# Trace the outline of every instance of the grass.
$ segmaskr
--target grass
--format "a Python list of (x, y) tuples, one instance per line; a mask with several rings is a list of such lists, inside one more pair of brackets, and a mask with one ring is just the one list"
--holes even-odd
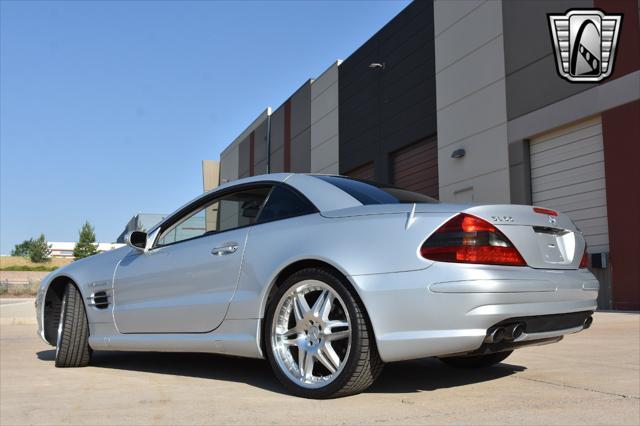
[[(71, 262), (71, 259), (52, 258), (47, 263), (33, 263), (27, 258), (12, 256), (0, 256), (0, 271), (15, 272), (49, 272), (54, 270)], [(39, 285), (39, 280), (33, 278), (11, 282), (0, 275), (0, 297), (24, 297), (35, 296)]]
[(40, 265), (36, 266), (22, 265), (11, 265), (13, 266), (1, 267), (0, 271), (17, 271), (40, 272), (50, 272), (55, 270), (59, 268), (58, 266), (50, 266)]
[[(58, 258), (52, 258), (45, 263), (37, 263), (31, 262), (28, 258), (13, 256), (0, 256), (0, 270), (7, 271), (51, 271), (72, 262), (72, 259)], [(13, 269), (18, 267), (24, 268), (26, 269)], [(46, 269), (40, 269), (42, 268), (48, 268)]]

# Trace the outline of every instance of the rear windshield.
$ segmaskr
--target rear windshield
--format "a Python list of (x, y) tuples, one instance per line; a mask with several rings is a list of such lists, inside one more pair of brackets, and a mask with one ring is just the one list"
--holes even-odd
[(338, 176), (316, 176), (317, 178), (332, 184), (352, 196), (364, 205), (383, 204), (418, 203), (439, 203), (436, 199), (430, 197), (419, 193), (374, 182)]

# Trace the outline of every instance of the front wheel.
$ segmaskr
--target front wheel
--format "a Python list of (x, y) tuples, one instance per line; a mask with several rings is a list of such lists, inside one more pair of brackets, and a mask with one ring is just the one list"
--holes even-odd
[(503, 351), (505, 352), (500, 352), (483, 355), (463, 356), (448, 357), (440, 358), (440, 360), (446, 364), (456, 368), (468, 369), (481, 368), (485, 368), (499, 363), (506, 359), (514, 351)]
[(56, 345), (55, 364), (56, 367), (82, 367), (88, 365), (91, 357), (91, 350), (88, 344), (89, 328), (85, 310), (81, 294), (75, 286), (71, 284), (67, 284), (63, 294), (61, 310), (57, 333)]
[(267, 311), (265, 326), (267, 356), (278, 379), (295, 395), (310, 398), (325, 398), (345, 396), (361, 392), (368, 388), (380, 374), (383, 364), (378, 354), (373, 333), (361, 305), (354, 297), (341, 278), (331, 271), (317, 268), (307, 268), (289, 276), (277, 291)]

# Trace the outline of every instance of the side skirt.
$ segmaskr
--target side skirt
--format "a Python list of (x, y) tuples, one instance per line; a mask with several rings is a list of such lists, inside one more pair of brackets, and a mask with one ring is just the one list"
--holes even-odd
[(91, 324), (91, 334), (89, 340), (90, 347), (94, 350), (117, 351), (146, 351), (169, 352), (196, 352), (213, 353), (252, 358), (263, 359), (258, 340), (260, 323), (260, 319), (249, 319), (245, 320), (226, 320), (214, 331), (210, 333), (197, 333), (187, 334), (175, 333), (161, 334), (157, 333), (141, 334), (118, 334), (112, 324), (98, 323)]

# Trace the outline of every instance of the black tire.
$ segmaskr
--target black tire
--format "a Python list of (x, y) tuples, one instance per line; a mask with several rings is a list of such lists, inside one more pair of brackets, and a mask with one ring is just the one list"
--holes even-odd
[(89, 328), (85, 310), (81, 295), (77, 288), (71, 284), (67, 284), (63, 295), (59, 327), (57, 337), (55, 363), (55, 367), (83, 367), (88, 365), (90, 361), (92, 351), (88, 344)]
[[(343, 281), (344, 279), (331, 270), (319, 268), (306, 268), (291, 275), (281, 284), (275, 294), (271, 299), (267, 311), (264, 327), (265, 345), (267, 357), (275, 374), (282, 384), (293, 394), (299, 397), (321, 399), (341, 397), (356, 394), (364, 391), (375, 381), (380, 374), (384, 365), (378, 353), (372, 328), (363, 307), (354, 294), (348, 284)], [(285, 374), (280, 368), (273, 352), (271, 341), (271, 329), (277, 305), (282, 296), (294, 285), (305, 280), (317, 280), (326, 284), (336, 291), (343, 301), (347, 310), (352, 323), (351, 347), (345, 364), (342, 370), (334, 380), (324, 387), (313, 389), (306, 388), (296, 383)]]
[(484, 368), (492, 366), (501, 362), (507, 358), (514, 351), (505, 351), (485, 355), (463, 356), (450, 357), (440, 358), (441, 361), (448, 365), (456, 368), (467, 369)]

